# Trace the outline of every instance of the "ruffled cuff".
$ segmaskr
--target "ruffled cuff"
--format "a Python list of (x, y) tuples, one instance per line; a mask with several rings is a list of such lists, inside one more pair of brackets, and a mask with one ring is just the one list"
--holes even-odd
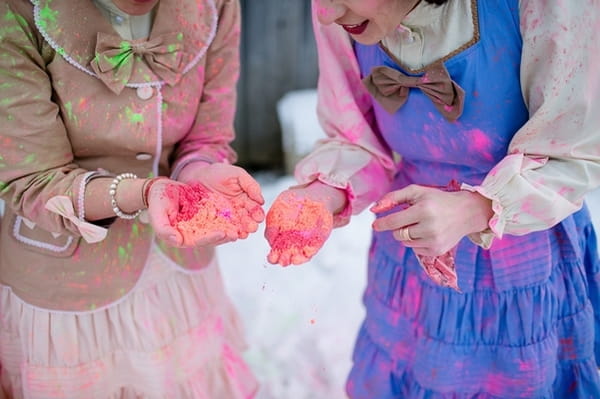
[(480, 232), (472, 234), (468, 236), (471, 241), (485, 249), (490, 249), (494, 238), (502, 238), (508, 222), (513, 218), (517, 211), (512, 209), (518, 206), (510, 194), (511, 190), (506, 189), (512, 186), (510, 182), (525, 171), (538, 168), (544, 165), (548, 159), (543, 157), (537, 158), (532, 158), (526, 157), (522, 154), (514, 154), (506, 157), (487, 175), (481, 185), (474, 186), (464, 183), (461, 185), (461, 189), (478, 193), (492, 201), (492, 205), (493, 215), (488, 224), (488, 228)]
[(299, 184), (309, 184), (317, 180), (328, 185), (344, 191), (346, 195), (346, 205), (342, 211), (334, 215), (334, 227), (340, 227), (349, 223), (353, 211), (357, 206), (358, 197), (356, 189), (353, 185), (352, 178), (362, 170), (373, 159), (365, 152), (352, 147), (338, 144), (320, 148), (316, 152), (299, 162), (295, 170), (295, 177)]
[(319, 181), (329, 186), (342, 190), (345, 194), (346, 200), (344, 209), (333, 215), (333, 227), (341, 227), (349, 223), (352, 215), (352, 204), (354, 197), (352, 188), (349, 182), (341, 182), (330, 176), (324, 175), (316, 175), (313, 179), (303, 180), (297, 186), (293, 186), (289, 188), (300, 187), (304, 187), (309, 185), (315, 181)]

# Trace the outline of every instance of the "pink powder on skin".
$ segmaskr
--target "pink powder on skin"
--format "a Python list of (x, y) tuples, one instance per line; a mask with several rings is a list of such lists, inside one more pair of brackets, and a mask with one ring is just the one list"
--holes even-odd
[[(173, 224), (182, 235), (185, 243), (192, 243), (215, 233), (222, 232), (228, 237), (238, 237), (247, 235), (251, 230), (246, 216), (247, 212), (242, 205), (230, 200), (224, 196), (213, 193), (200, 184), (192, 185), (171, 185), (167, 191), (167, 195), (171, 198), (178, 198), (179, 208), (177, 216)], [(170, 190), (177, 190), (176, 193)]]
[(329, 235), (333, 227), (333, 218), (329, 212), (322, 203), (306, 199), (298, 201), (279, 201), (267, 216), (267, 225), (280, 232), (271, 243), (272, 253), (279, 253), (280, 257), (288, 257), (301, 256), (306, 260), (317, 252)]

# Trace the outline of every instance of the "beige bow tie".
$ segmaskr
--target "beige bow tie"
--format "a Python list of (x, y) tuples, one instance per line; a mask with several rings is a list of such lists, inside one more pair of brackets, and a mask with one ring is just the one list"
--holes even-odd
[(162, 80), (171, 86), (179, 80), (181, 74), (183, 46), (180, 33), (170, 33), (158, 36), (146, 42), (129, 42), (117, 36), (101, 33), (97, 33), (96, 56), (91, 62), (91, 67), (98, 76), (114, 93), (119, 94), (130, 79), (133, 71), (134, 63), (142, 58), (151, 70)]
[(465, 93), (463, 89), (451, 79), (443, 63), (439, 62), (428, 67), (423, 75), (418, 77), (408, 76), (392, 68), (384, 66), (375, 67), (363, 81), (369, 92), (382, 106), (388, 112), (392, 114), (398, 111), (407, 100), (410, 88), (418, 88), (430, 99), (441, 114), (449, 121), (454, 121), (458, 119), (463, 111)]

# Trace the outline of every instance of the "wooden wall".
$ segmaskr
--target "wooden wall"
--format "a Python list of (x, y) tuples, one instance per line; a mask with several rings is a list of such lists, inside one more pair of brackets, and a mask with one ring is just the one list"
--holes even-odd
[(296, 89), (316, 87), (317, 73), (317, 59), (310, 15), (310, 0), (240, 0), (243, 14), (241, 59), (242, 67), (238, 89), (239, 95), (236, 121), (237, 137), (233, 144), (239, 155), (239, 164), (252, 169), (271, 169), (283, 167), (283, 158), (281, 142), (281, 132), (277, 118), (276, 107), (277, 102), (286, 92)]

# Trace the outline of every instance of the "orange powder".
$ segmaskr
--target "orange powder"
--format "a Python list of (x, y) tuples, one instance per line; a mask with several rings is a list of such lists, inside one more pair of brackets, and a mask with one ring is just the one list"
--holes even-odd
[(277, 208), (268, 213), (267, 218), (267, 225), (279, 230), (279, 233), (271, 244), (272, 250), (282, 253), (287, 253), (294, 254), (303, 252), (311, 256), (321, 247), (329, 235), (333, 227), (333, 219), (331, 214), (322, 203), (306, 199), (301, 200), (287, 201), (280, 201)]
[(175, 225), (184, 238), (184, 242), (193, 242), (206, 236), (216, 232), (223, 232), (229, 237), (237, 237), (247, 231), (247, 227), (243, 224), (245, 210), (239, 205), (225, 197), (211, 192), (200, 184), (190, 185), (186, 185), (172, 186), (178, 191), (179, 209)]

